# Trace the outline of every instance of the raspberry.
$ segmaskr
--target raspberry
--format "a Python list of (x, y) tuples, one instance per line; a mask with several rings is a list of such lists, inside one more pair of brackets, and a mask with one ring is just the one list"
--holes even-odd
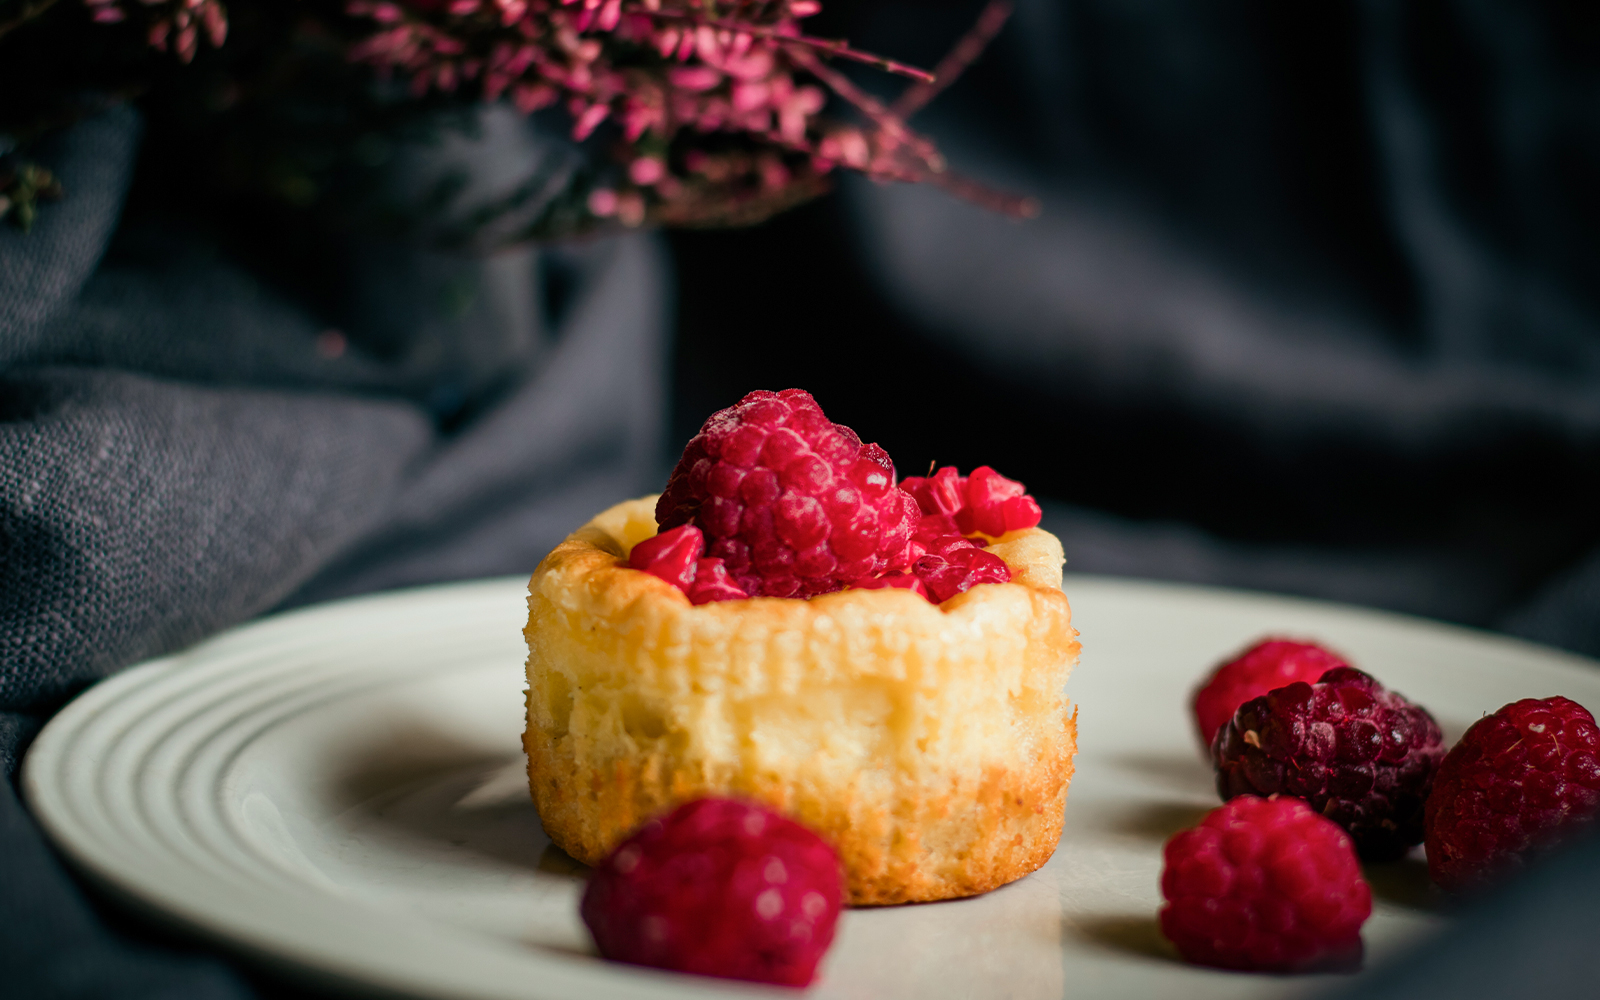
[(1187, 961), (1226, 968), (1271, 971), (1295, 971), (1360, 958), (1360, 928), (1371, 912), (1371, 889), (1363, 879), (1349, 835), (1296, 798), (1240, 796), (1207, 814), (1198, 827), (1175, 834), (1165, 845), (1161, 890), (1166, 903), (1159, 915), (1161, 930)]
[(934, 601), (929, 592), (927, 585), (917, 576), (905, 573), (889, 573), (882, 576), (856, 581), (850, 585), (856, 589), (907, 589), (932, 602)]
[(1010, 568), (998, 557), (980, 550), (987, 545), (981, 536), (1000, 537), (1009, 531), (1034, 527), (1041, 521), (1041, 510), (1020, 483), (1001, 476), (988, 466), (981, 466), (968, 477), (961, 477), (955, 467), (947, 465), (929, 477), (906, 477), (901, 486), (915, 498), (922, 514), (909, 546), (914, 557), (912, 572), (926, 584), (930, 599), (938, 604), (981, 583), (1002, 583), (1011, 581)]
[(941, 515), (950, 518), (953, 526), (954, 515), (966, 505), (966, 477), (961, 477), (954, 466), (939, 468), (938, 473), (925, 477), (907, 477), (901, 481), (900, 486), (917, 500), (920, 509), (924, 515)]
[(1315, 683), (1328, 670), (1349, 665), (1340, 656), (1316, 644), (1277, 638), (1269, 638), (1260, 641), (1235, 657), (1219, 665), (1193, 695), (1193, 710), (1199, 736), (1208, 752), (1218, 729), (1229, 720), (1240, 705), (1249, 700), (1296, 681)]
[(720, 558), (703, 558), (697, 561), (693, 582), (685, 589), (692, 603), (698, 605), (717, 601), (743, 599), (750, 596), (732, 580)]
[(628, 562), (631, 567), (650, 573), (687, 592), (696, 577), (696, 566), (704, 551), (703, 534), (692, 525), (683, 525), (639, 542), (631, 551)]
[(1026, 494), (1023, 484), (1005, 478), (986, 465), (977, 468), (968, 477), (961, 477), (955, 467), (947, 465), (928, 477), (907, 477), (900, 486), (915, 498), (923, 514), (947, 516), (962, 535), (983, 534), (996, 538), (1008, 532), (1038, 526), (1043, 516), (1037, 501)]
[(721, 558), (702, 558), (704, 543), (702, 532), (695, 526), (686, 524), (660, 533), (637, 544), (630, 553), (629, 567), (653, 574), (684, 591), (694, 605), (716, 601), (748, 598), (748, 594), (730, 579)]
[(722, 559), (733, 583), (751, 595), (800, 598), (833, 591), (857, 580), (909, 568), (907, 545), (919, 514), (915, 501), (895, 486), (894, 467), (886, 452), (875, 444), (863, 445), (853, 430), (830, 422), (807, 392), (793, 388), (779, 393), (757, 391), (712, 416), (687, 446), (657, 504), (656, 517), (662, 531), (692, 522), (704, 531), (710, 556)]
[(1443, 888), (1457, 890), (1475, 888), (1522, 866), (1531, 857), (1594, 818), (1600, 810), (1600, 730), (1589, 711), (1565, 697), (1519, 700), (1476, 722), (1445, 757), (1426, 805), (1425, 840), (1431, 877)]
[(1445, 749), (1439, 728), (1426, 711), (1383, 687), (1370, 676), (1351, 667), (1339, 667), (1325, 673), (1316, 685), (1298, 681), (1244, 703), (1217, 733), (1211, 748), (1219, 794), (1226, 800), (1244, 794), (1269, 795), (1279, 793), (1305, 799), (1313, 809), (1348, 830), (1363, 859), (1394, 860), (1422, 839), (1423, 806)]
[(686, 803), (665, 816), (648, 821), (594, 869), (582, 899), (581, 914), (604, 958), (697, 974), (798, 986), (812, 982), (817, 964), (831, 943), (844, 892), (839, 860), (832, 847), (807, 828), (761, 806), (725, 799), (707, 798)]
[(959, 533), (953, 518), (945, 514), (936, 513), (922, 515), (909, 547), (915, 559), (911, 572), (924, 583), (924, 596), (934, 603), (940, 603), (980, 583), (1002, 583), (1011, 581), (1010, 568), (1001, 558), (979, 551), (988, 545), (981, 537), (970, 539)]
[(943, 554), (930, 553), (919, 558), (912, 571), (925, 583), (930, 599), (939, 604), (981, 583), (1005, 583), (1011, 580), (1010, 567), (1000, 558), (974, 546), (964, 538), (959, 538), (966, 546), (948, 546)]

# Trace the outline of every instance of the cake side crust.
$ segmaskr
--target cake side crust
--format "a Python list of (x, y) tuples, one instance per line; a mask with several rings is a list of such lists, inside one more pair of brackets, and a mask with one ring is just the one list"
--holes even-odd
[[(962, 897), (984, 893), (1033, 872), (1049, 860), (1059, 842), (1076, 746), (1076, 712), (1067, 722), (1052, 756), (1038, 758), (1024, 773), (991, 767), (969, 780), (953, 779), (944, 790), (904, 789), (890, 802), (866, 795), (848, 795), (771, 775), (751, 780), (708, 772), (704, 767), (684, 766), (665, 753), (584, 765), (569, 748), (546, 740), (532, 729), (524, 735), (531, 784), (547, 832), (558, 846), (584, 864), (597, 865), (623, 837), (649, 818), (700, 795), (732, 795), (760, 801), (801, 821), (833, 843), (844, 865), (851, 906), (884, 905)], [(954, 850), (930, 850), (929, 842), (960, 845)]]

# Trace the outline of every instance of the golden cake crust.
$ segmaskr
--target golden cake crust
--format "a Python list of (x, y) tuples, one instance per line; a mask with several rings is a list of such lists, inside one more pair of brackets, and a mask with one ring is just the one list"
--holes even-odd
[(1060, 581), (1061, 549), (1055, 537), (1038, 529), (1010, 533), (989, 547), (1013, 568), (1013, 583), (978, 586), (938, 606), (904, 590), (850, 590), (805, 600), (762, 598), (693, 606), (679, 589), (624, 562), (633, 545), (655, 533), (653, 496), (611, 507), (572, 535), (542, 562), (529, 582), (527, 748), (531, 791), (549, 837), (572, 856), (592, 865), (642, 821), (698, 794), (730, 794), (761, 800), (811, 826), (835, 845), (846, 867), (851, 903), (859, 905), (929, 900), (982, 893), (1031, 872), (1048, 860), (1057, 845), (1075, 748), (1076, 724), (1061, 693), (1079, 648)]

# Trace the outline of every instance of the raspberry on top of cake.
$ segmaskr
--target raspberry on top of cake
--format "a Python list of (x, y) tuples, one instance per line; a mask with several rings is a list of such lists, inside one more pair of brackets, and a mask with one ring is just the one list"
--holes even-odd
[(779, 393), (752, 391), (737, 404), (714, 414), (688, 444), (655, 508), (662, 531), (693, 522), (706, 534), (709, 557), (721, 559), (734, 581), (750, 596), (803, 597), (835, 591), (853, 581), (909, 568), (907, 545), (921, 515), (914, 499), (895, 484), (893, 463), (878, 444), (864, 444), (852, 429), (830, 422), (808, 392), (793, 388)]

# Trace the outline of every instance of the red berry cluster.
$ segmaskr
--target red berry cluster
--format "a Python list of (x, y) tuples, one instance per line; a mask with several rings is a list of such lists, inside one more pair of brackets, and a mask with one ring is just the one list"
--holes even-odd
[(932, 600), (940, 603), (981, 583), (1001, 583), (1011, 581), (1010, 567), (996, 555), (982, 551), (988, 543), (985, 537), (996, 538), (1009, 532), (1038, 526), (1042, 510), (1021, 483), (1007, 479), (985, 465), (963, 478), (954, 466), (947, 466), (926, 477), (906, 477), (900, 485), (915, 498), (922, 515), (912, 537), (913, 573), (925, 583)]
[(809, 393), (793, 388), (782, 392), (757, 391), (712, 416), (687, 446), (656, 506), (660, 534), (634, 548), (628, 563), (681, 587), (694, 603), (759, 596), (802, 598), (849, 588), (906, 588), (938, 604), (978, 584), (1009, 582), (1010, 570), (1002, 559), (983, 550), (990, 539), (1040, 523), (1040, 508), (1022, 485), (983, 466), (964, 478), (952, 467), (896, 485), (893, 463), (881, 446), (863, 443), (851, 429), (829, 421)]
[(1161, 928), (1187, 961), (1222, 967), (1271, 971), (1300, 971), (1360, 959), (1360, 927), (1371, 912), (1371, 892), (1358, 867), (1357, 846), (1375, 829), (1380, 849), (1392, 850), (1388, 840), (1415, 837), (1425, 785), (1417, 788), (1418, 771), (1425, 782), (1443, 752), (1415, 752), (1412, 737), (1433, 725), (1426, 713), (1383, 689), (1332, 651), (1311, 643), (1275, 638), (1261, 641), (1216, 668), (1192, 697), (1195, 726), (1211, 753), (1224, 806), (1207, 815), (1199, 828), (1178, 833), (1166, 845)]
[[(1214, 732), (1210, 749), (1221, 797), (1280, 794), (1298, 797), (1349, 832), (1362, 857), (1372, 860), (1396, 859), (1415, 843), (1425, 842), (1431, 876), (1440, 886), (1454, 891), (1478, 887), (1522, 866), (1528, 858), (1600, 816), (1600, 729), (1588, 710), (1566, 698), (1524, 699), (1478, 721), (1447, 754), (1438, 726), (1426, 711), (1385, 688), (1332, 652), (1313, 644), (1270, 638), (1219, 667), (1195, 694), (1193, 706), (1199, 732)], [(1313, 680), (1309, 674), (1333, 664)], [(1231, 716), (1212, 728), (1224, 711)]]
[(856, 581), (851, 585), (855, 589), (907, 589), (933, 603), (939, 603), (932, 595), (928, 587), (921, 578), (911, 573), (896, 572), (873, 578)]
[(987, 543), (981, 538), (972, 539), (956, 534), (939, 534), (919, 527), (912, 542), (922, 552), (913, 564), (912, 572), (925, 586), (931, 600), (940, 603), (981, 583), (1005, 583), (1011, 580), (1010, 567), (1000, 558), (983, 550)]
[(1209, 813), (1198, 827), (1175, 834), (1165, 845), (1161, 890), (1166, 902), (1160, 914), (1160, 929), (1187, 961), (1240, 970), (1297, 971), (1360, 959), (1360, 928), (1371, 912), (1371, 891), (1363, 877), (1349, 835), (1298, 799), (1280, 796), (1269, 800), (1246, 795), (1237, 797)]
[(940, 524), (948, 527), (947, 534), (1001, 536), (1008, 532), (1038, 526), (1042, 516), (1041, 508), (1020, 483), (1003, 477), (988, 466), (981, 466), (963, 478), (955, 467), (947, 465), (928, 477), (908, 477), (901, 482), (901, 487), (913, 496), (925, 516), (941, 518)]
[(764, 807), (727, 799), (708, 798), (688, 802), (666, 815), (646, 822), (593, 870), (579, 909), (602, 955), (609, 959), (685, 972), (795, 986), (807, 986), (831, 942), (845, 893), (840, 863), (832, 847), (809, 829)]

